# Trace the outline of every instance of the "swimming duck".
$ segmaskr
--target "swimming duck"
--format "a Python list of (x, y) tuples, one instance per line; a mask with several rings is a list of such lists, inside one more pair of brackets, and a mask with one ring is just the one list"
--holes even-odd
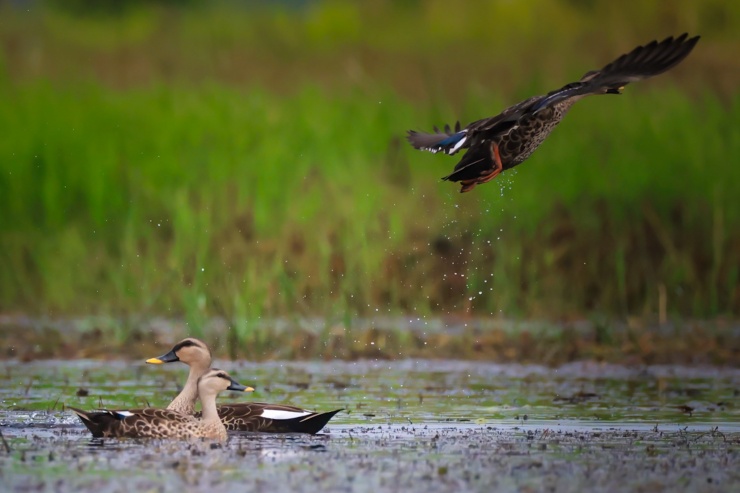
[(587, 72), (579, 81), (570, 83), (545, 95), (531, 97), (506, 109), (497, 116), (478, 120), (461, 129), (458, 121), (453, 130), (448, 124), (442, 132), (434, 126), (434, 133), (420, 133), (410, 130), (407, 137), (411, 145), (416, 149), (453, 155), (462, 149), (469, 149), (451, 173), (441, 179), (461, 183), (461, 192), (468, 192), (478, 185), (490, 181), (503, 171), (510, 169), (526, 160), (549, 135), (575, 102), (589, 95), (610, 94), (620, 94), (628, 83), (650, 78), (671, 69), (687, 57), (699, 40), (700, 36), (690, 37), (685, 33), (675, 38), (669, 37), (660, 42), (654, 41), (637, 47), (598, 70)]
[[(339, 410), (319, 413), (292, 406), (253, 402), (224, 404), (218, 407), (218, 413), (227, 430), (276, 433), (302, 433), (317, 434)], [(186, 338), (175, 345), (168, 353), (156, 358), (150, 358), (146, 362), (150, 364), (160, 364), (181, 361), (190, 367), (188, 379), (179, 395), (166, 408), (185, 414), (199, 416), (195, 411), (195, 405), (198, 395), (195, 383), (202, 374), (208, 370), (212, 362), (211, 351), (203, 341), (195, 338)]]
[(108, 410), (89, 412), (70, 407), (79, 417), (94, 437), (168, 438), (205, 438), (223, 440), (227, 439), (227, 432), (217, 412), (216, 401), (217, 394), (224, 390), (247, 392), (255, 390), (237, 382), (225, 371), (214, 368), (205, 371), (195, 384), (204, 409), (200, 418), (170, 409), (151, 408), (122, 411)]

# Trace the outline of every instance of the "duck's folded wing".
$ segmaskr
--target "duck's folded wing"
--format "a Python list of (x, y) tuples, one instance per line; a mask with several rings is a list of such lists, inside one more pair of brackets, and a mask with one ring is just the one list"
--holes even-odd
[(326, 424), (339, 410), (322, 413), (315, 412), (292, 406), (254, 402), (249, 403), (239, 403), (222, 405), (218, 408), (219, 416), (227, 429), (235, 431), (252, 431), (280, 433), (290, 432), (315, 434), (323, 428)]
[(285, 420), (304, 417), (314, 413), (298, 407), (283, 405), (253, 402), (243, 403), (226, 404), (218, 407), (219, 415), (222, 419), (228, 418), (246, 418), (259, 417), (276, 420)]

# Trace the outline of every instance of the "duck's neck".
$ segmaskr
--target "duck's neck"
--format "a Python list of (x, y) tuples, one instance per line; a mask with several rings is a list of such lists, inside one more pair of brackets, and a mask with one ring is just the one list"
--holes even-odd
[(200, 395), (200, 403), (203, 407), (203, 411), (202, 420), (207, 423), (216, 423), (221, 424), (221, 418), (218, 417), (218, 410), (216, 407), (216, 396), (217, 395), (213, 394)]
[[(208, 366), (198, 365), (190, 365), (188, 378), (182, 390), (178, 395), (166, 408), (186, 414), (193, 414), (195, 409), (195, 404), (198, 398), (198, 390), (197, 386), (198, 380), (208, 369)], [(214, 405), (215, 407), (215, 398)]]
[(216, 394), (207, 393), (205, 394), (201, 393), (200, 397), (202, 406), (202, 416), (200, 422), (202, 429), (206, 430), (205, 435), (206, 437), (221, 440), (227, 440), (227, 431), (218, 414), (216, 403)]

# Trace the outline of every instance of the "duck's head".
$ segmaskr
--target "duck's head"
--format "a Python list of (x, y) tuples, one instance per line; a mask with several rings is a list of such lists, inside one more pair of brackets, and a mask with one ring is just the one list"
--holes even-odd
[(245, 392), (251, 392), (255, 390), (254, 388), (242, 385), (235, 381), (226, 371), (215, 368), (212, 368), (200, 377), (198, 381), (198, 390), (201, 395), (216, 394), (222, 391), (227, 390)]
[(169, 363), (179, 361), (191, 366), (202, 366), (206, 368), (210, 367), (212, 359), (211, 353), (207, 345), (201, 340), (194, 338), (186, 338), (178, 343), (167, 353), (161, 356), (146, 360), (146, 363), (153, 364), (158, 364)]

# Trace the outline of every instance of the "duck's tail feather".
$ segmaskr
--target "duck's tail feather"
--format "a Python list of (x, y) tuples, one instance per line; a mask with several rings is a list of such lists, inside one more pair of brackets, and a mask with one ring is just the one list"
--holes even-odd
[(118, 420), (114, 415), (107, 411), (89, 412), (73, 407), (66, 406), (71, 410), (79, 417), (82, 422), (88, 429), (92, 433), (93, 437), (98, 438), (105, 436), (104, 430), (110, 426), (111, 422)]
[(316, 413), (305, 417), (292, 420), (289, 426), (295, 432), (314, 434), (318, 433), (329, 421), (332, 417), (343, 409), (339, 409), (337, 410), (320, 413)]

